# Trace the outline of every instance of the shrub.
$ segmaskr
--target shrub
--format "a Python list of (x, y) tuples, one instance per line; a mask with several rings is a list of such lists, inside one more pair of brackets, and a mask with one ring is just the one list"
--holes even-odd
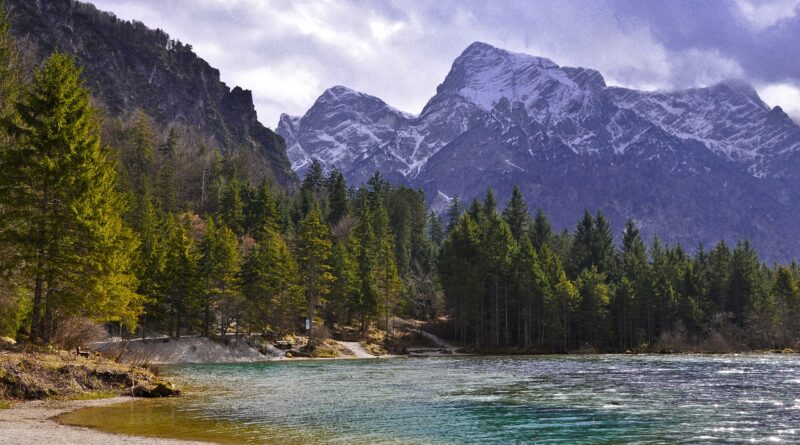
[(67, 350), (71, 350), (79, 347), (83, 347), (97, 341), (103, 340), (107, 335), (106, 331), (101, 325), (83, 317), (66, 318), (59, 322), (53, 338), (53, 344)]

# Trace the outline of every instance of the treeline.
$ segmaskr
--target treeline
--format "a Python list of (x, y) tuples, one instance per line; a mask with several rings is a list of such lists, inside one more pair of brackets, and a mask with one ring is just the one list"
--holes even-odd
[(438, 263), (448, 311), (452, 316), (454, 337), (481, 350), (512, 349), (531, 351), (566, 351), (584, 349), (611, 351), (666, 349), (723, 351), (750, 348), (795, 347), (800, 333), (799, 265), (768, 267), (762, 263), (746, 240), (731, 248), (722, 241), (709, 252), (701, 245), (690, 255), (680, 245), (665, 246), (657, 238), (647, 245), (633, 221), (626, 223), (620, 246), (615, 242), (610, 225), (601, 212), (593, 215), (587, 211), (572, 233), (554, 233), (541, 210), (532, 219), (519, 189), (515, 187), (510, 200), (500, 214), (490, 189), (483, 202), (473, 201), (463, 215), (458, 200), (449, 209), (450, 223)]
[[(191, 333), (221, 336), (228, 332), (306, 333), (305, 321), (309, 318), (311, 330), (323, 325), (328, 331), (350, 327), (365, 334), (371, 326), (389, 329), (391, 316), (398, 313), (414, 317), (431, 316), (436, 293), (432, 275), (434, 249), (428, 237), (426, 208), (423, 193), (402, 187), (393, 187), (375, 175), (364, 188), (348, 189), (340, 171), (324, 172), (318, 163), (313, 164), (296, 193), (288, 195), (264, 181), (257, 186), (223, 174), (209, 176), (212, 185), (203, 215), (183, 208), (173, 213), (163, 205), (171, 194), (168, 189), (152, 195), (146, 190), (159, 188), (157, 162), (149, 162), (152, 143), (144, 143), (126, 169), (132, 185), (143, 184), (144, 192), (135, 195), (136, 204), (130, 218), (142, 242), (137, 257), (138, 292), (146, 297), (145, 310), (139, 321), (138, 333), (168, 333), (172, 338)], [(146, 118), (142, 116), (135, 140), (154, 141), (146, 130)]]

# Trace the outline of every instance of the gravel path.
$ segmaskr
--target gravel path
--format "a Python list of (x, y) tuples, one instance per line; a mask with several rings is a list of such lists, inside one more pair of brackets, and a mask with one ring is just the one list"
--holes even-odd
[(359, 342), (349, 342), (339, 341), (339, 343), (355, 354), (355, 358), (376, 358), (376, 356), (369, 353), (361, 346)]

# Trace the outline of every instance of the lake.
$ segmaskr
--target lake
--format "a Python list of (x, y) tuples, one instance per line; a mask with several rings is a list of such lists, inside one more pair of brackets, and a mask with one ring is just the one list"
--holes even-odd
[(186, 395), (175, 399), (146, 401), (80, 411), (63, 416), (64, 423), (86, 425), (112, 432), (210, 440), (223, 443), (400, 444), (615, 443), (663, 443), (800, 442), (800, 355), (650, 356), (597, 355), (586, 356), (462, 357), (311, 361), (290, 361), (250, 364), (183, 365), (165, 368), (165, 373), (188, 390)]

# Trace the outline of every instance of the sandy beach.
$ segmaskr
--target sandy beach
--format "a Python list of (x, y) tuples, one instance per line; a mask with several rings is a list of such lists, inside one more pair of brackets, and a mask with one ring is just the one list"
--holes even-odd
[(112, 444), (141, 444), (188, 445), (202, 443), (167, 439), (122, 435), (105, 433), (87, 428), (62, 425), (54, 419), (57, 415), (87, 407), (104, 406), (120, 403), (135, 403), (136, 399), (125, 397), (115, 397), (106, 399), (79, 401), (38, 401), (24, 402), (12, 408), (0, 410), (0, 443), (6, 445), (59, 444), (103, 445)]

